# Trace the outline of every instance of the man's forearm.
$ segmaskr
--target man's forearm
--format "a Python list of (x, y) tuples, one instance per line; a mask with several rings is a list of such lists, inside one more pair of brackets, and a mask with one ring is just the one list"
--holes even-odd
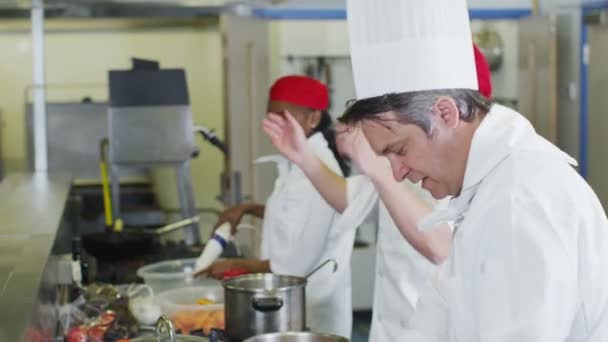
[(385, 173), (375, 175), (371, 178), (384, 204), (388, 210), (393, 220), (406, 240), (420, 253), (433, 263), (438, 264), (442, 263), (449, 254), (452, 240), (452, 234), (449, 225), (445, 224), (429, 232), (418, 231), (417, 224), (420, 220), (431, 212), (432, 208), (425, 203), (403, 185), (393, 179), (389, 168), (387, 168)]
[(254, 203), (250, 204), (244, 204), (245, 208), (243, 212), (243, 214), (251, 215), (256, 217), (259, 218), (264, 218), (265, 208), (265, 206), (260, 204)]

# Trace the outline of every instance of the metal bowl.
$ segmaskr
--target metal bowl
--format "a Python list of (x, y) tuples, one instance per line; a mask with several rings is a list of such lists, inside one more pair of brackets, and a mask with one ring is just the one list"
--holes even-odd
[(335, 335), (317, 333), (309, 332), (286, 332), (282, 333), (273, 333), (260, 335), (249, 338), (242, 342), (348, 342), (349, 340), (347, 338)]

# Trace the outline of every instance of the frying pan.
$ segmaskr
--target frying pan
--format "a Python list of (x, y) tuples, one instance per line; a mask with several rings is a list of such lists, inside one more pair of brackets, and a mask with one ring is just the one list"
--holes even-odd
[(199, 221), (197, 216), (179, 221), (154, 230), (145, 230), (141, 228), (129, 228), (129, 231), (124, 231), (123, 226), (123, 221), (119, 218), (114, 220), (112, 212), (111, 200), (107, 168), (106, 149), (108, 142), (108, 138), (103, 138), (100, 144), (100, 169), (102, 184), (105, 225), (107, 229), (103, 232), (88, 234), (82, 237), (83, 246), (87, 253), (101, 260), (108, 261), (113, 261), (130, 258), (137, 256), (141, 256), (149, 252), (154, 245), (155, 238), (162, 234), (188, 226)]
[(143, 255), (149, 252), (154, 245), (155, 239), (161, 235), (190, 225), (199, 222), (199, 218), (197, 216), (190, 218), (175, 222), (154, 230), (138, 228), (129, 228), (130, 231), (126, 232), (122, 230), (122, 220), (116, 220), (113, 228), (108, 229), (104, 232), (88, 234), (82, 237), (83, 245), (87, 253), (101, 260), (108, 261), (113, 261), (130, 258)]

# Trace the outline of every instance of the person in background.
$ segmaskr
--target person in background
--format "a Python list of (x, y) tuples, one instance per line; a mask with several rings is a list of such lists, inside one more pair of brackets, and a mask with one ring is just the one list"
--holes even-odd
[[(313, 331), (336, 334), (340, 336), (351, 337), (352, 319), (350, 259), (354, 242), (355, 231), (338, 231), (333, 228), (339, 215), (321, 196), (299, 167), (280, 156), (261, 157), (258, 162), (276, 162), (278, 171), (278, 176), (272, 193), (265, 204), (243, 204), (228, 209), (221, 215), (219, 224), (228, 221), (235, 230), (244, 214), (263, 218), (261, 260), (229, 259), (215, 262), (204, 272), (221, 279), (225, 271), (233, 269), (243, 269), (251, 273), (262, 273), (271, 272), (284, 275), (304, 276), (327, 259), (335, 259), (338, 264), (337, 272), (332, 274), (331, 267), (325, 267), (310, 277), (306, 288), (307, 312), (307, 323)], [(327, 87), (319, 81), (303, 76), (286, 76), (276, 81), (270, 91), (268, 109), (269, 115), (289, 116), (296, 122), (305, 138), (305, 143), (316, 156), (335, 174), (346, 177), (349, 173), (348, 164), (340, 157), (337, 150), (332, 119), (327, 111), (329, 104), (329, 95)]]
[[(434, 202), (428, 193), (409, 181), (400, 182), (394, 179), (387, 158), (376, 155), (359, 128), (338, 129), (338, 145), (340, 152), (350, 157), (362, 174), (345, 178), (332, 170), (317, 156), (307, 142), (305, 133), (294, 118), (269, 115), (262, 126), (277, 149), (303, 171), (326, 201), (342, 214), (336, 229), (355, 229), (367, 220), (375, 222), (379, 228), (376, 263), (375, 291), (370, 341), (399, 341), (408, 325), (409, 318), (415, 309), (420, 290), (435, 270), (434, 264), (441, 264), (449, 253), (452, 240), (452, 229), (446, 224), (431, 232), (419, 232), (416, 226), (420, 219), (431, 212)], [(473, 46), (476, 64), (478, 84), (484, 96), (492, 98), (491, 74), (486, 59), (477, 47)]]
[(486, 341), (499, 342), (593, 342), (608, 341), (608, 219), (596, 195), (574, 168), (576, 161), (536, 133), (529, 121), (518, 112), (494, 103), (480, 94), (476, 78), (467, 5), (465, 0), (347, 0), (347, 9), (351, 54), (357, 101), (351, 104), (341, 119), (351, 127), (359, 127), (375, 153), (389, 159), (395, 180), (418, 182), (437, 199), (451, 197), (447, 208), (439, 208), (417, 224), (422, 232), (441, 226), (441, 222), (452, 222), (454, 226), (451, 254), (436, 282), (425, 289), (407, 330), (398, 340), (412, 342)]

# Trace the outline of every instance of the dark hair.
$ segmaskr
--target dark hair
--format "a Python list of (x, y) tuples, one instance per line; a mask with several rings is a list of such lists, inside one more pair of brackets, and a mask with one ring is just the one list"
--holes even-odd
[(479, 110), (483, 113), (487, 113), (492, 105), (492, 101), (484, 97), (477, 90), (463, 89), (445, 89), (439, 90), (420, 91), (403, 93), (391, 93), (376, 97), (354, 101), (349, 101), (347, 110), (338, 120), (348, 124), (352, 124), (364, 120), (379, 120), (378, 114), (392, 111), (396, 113), (400, 122), (407, 124), (413, 124), (420, 127), (429, 135), (431, 134), (431, 120), (429, 115), (432, 111), (437, 99), (442, 96), (446, 96), (451, 97), (455, 101), (460, 113), (460, 118), (465, 121), (470, 122), (474, 120), (476, 111)]
[(319, 124), (315, 127), (314, 132), (320, 132), (322, 133), (335, 157), (338, 162), (341, 169), (344, 177), (349, 176), (350, 172), (350, 165), (347, 159), (341, 156), (338, 150), (336, 140), (336, 134), (331, 116), (328, 111), (321, 111), (321, 118)]

